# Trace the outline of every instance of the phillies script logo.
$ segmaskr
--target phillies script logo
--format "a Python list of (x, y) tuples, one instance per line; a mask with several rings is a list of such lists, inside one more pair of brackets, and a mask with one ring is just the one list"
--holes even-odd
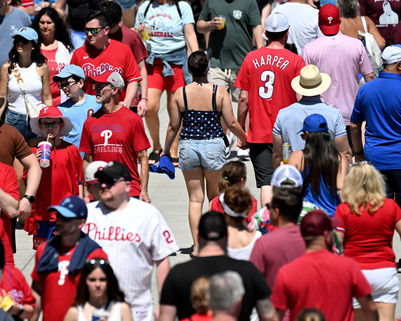
[(100, 75), (107, 71), (111, 70), (117, 72), (122, 75), (123, 73), (123, 69), (118, 67), (113, 66), (108, 63), (103, 63), (99, 65), (96, 68), (93, 64), (89, 63), (86, 63), (82, 65), (82, 69), (83, 69), (86, 76), (86, 77), (90, 77), (92, 78)]
[(141, 238), (139, 234), (127, 231), (123, 228), (119, 226), (111, 226), (104, 228), (100, 230), (98, 226), (94, 223), (87, 223), (86, 225), (87, 233), (92, 239), (96, 240), (119, 241), (128, 241), (137, 243), (141, 242)]

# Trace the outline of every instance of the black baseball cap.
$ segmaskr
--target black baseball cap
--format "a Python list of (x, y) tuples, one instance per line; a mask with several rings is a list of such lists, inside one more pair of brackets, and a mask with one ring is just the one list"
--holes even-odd
[(228, 234), (227, 229), (227, 225), (223, 214), (215, 211), (209, 211), (202, 215), (199, 224), (198, 228), (199, 236), (203, 239), (210, 241), (220, 240)]
[(121, 163), (114, 161), (110, 162), (108, 162), (105, 166), (99, 169), (95, 174), (95, 178), (99, 179), (100, 180), (105, 177), (113, 180), (116, 181), (121, 178), (122, 178), (127, 181), (132, 181), (132, 177), (128, 168), (128, 167)]

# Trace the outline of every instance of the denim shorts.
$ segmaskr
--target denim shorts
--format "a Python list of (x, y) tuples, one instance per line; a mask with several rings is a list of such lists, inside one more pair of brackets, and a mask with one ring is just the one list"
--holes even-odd
[(8, 110), (6, 114), (6, 116), (5, 123), (6, 123), (14, 127), (24, 136), (25, 140), (29, 140), (38, 136), (32, 132), (30, 128), (29, 122), (26, 115), (21, 114), (13, 112), (9, 110)]
[(213, 138), (215, 139), (201, 140), (181, 140), (179, 147), (179, 168), (183, 170), (191, 170), (199, 168), (202, 168), (207, 171), (213, 171), (220, 170), (225, 163), (225, 146), (224, 142), (222, 138)]
[(119, 4), (121, 6), (122, 10), (126, 10), (131, 9), (135, 7), (136, 7), (137, 0), (116, 0), (115, 2)]

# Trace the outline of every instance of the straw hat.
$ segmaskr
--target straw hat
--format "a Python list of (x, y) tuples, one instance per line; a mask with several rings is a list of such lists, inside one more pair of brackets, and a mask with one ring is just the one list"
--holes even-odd
[(303, 96), (312, 96), (319, 95), (324, 92), (330, 87), (331, 83), (331, 79), (329, 75), (324, 73), (320, 72), (317, 66), (313, 65), (307, 65), (301, 69), (300, 75), (296, 77), (292, 80), (291, 85), (294, 91)]

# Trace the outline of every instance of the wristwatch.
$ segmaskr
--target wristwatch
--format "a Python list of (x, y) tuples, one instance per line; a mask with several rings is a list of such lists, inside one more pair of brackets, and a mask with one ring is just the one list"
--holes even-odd
[(23, 305), (19, 305), (17, 313), (16, 312), (15, 316), (19, 317), (24, 313), (24, 309)]
[(23, 197), (24, 198), (26, 198), (30, 203), (34, 203), (36, 199), (35, 196), (25, 194)]

